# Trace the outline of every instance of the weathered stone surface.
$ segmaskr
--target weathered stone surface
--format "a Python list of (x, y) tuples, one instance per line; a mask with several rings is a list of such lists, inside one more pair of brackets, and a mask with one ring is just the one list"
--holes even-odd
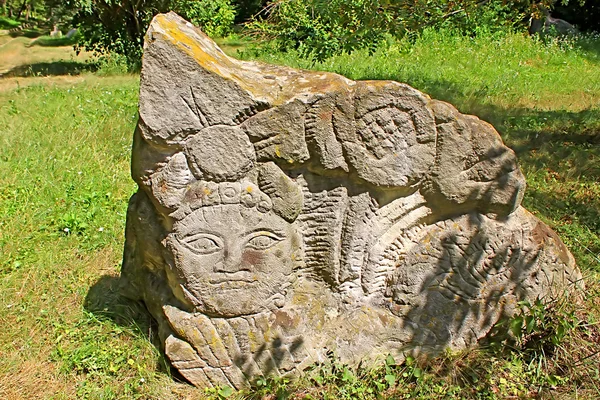
[(166, 355), (183, 376), (198, 386), (225, 385), (241, 388), (258, 375), (295, 373), (334, 352), (340, 360), (351, 363), (392, 354), (399, 360), (407, 354), (464, 348), (475, 345), (501, 317), (512, 314), (519, 301), (546, 297), (568, 289), (582, 279), (570, 253), (554, 233), (520, 206), (525, 184), (514, 155), (490, 125), (401, 83), (372, 81), (354, 82), (334, 74), (305, 71), (231, 59), (201, 32), (172, 13), (155, 17), (146, 37), (140, 94), (140, 119), (134, 138), (132, 174), (139, 187), (129, 205), (122, 277), (128, 296), (143, 301), (156, 319)]

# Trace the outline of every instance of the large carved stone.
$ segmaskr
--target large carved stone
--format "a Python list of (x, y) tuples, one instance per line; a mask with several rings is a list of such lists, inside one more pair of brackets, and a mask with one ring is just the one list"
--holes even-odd
[(226, 385), (241, 388), (258, 375), (295, 373), (313, 363), (326, 359), (329, 350), (347, 364), (392, 354), (399, 360), (405, 355), (474, 346), (500, 318), (512, 314), (519, 301), (547, 297), (562, 292), (581, 279), (571, 255), (554, 232), (520, 206), (525, 182), (513, 152), (505, 146), (493, 127), (473, 116), (462, 115), (448, 103), (437, 101), (404, 84), (387, 81), (352, 81), (331, 73), (313, 72), (231, 59), (198, 29), (172, 13), (155, 17), (146, 36), (140, 92), (140, 116), (134, 139), (132, 174), (139, 187), (129, 204), (122, 276), (128, 295), (145, 303), (156, 320), (166, 356), (185, 378), (197, 386)]

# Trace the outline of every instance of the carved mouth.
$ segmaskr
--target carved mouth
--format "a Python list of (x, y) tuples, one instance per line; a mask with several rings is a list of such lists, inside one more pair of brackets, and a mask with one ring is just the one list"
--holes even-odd
[(209, 278), (209, 283), (215, 285), (227, 284), (228, 283), (238, 284), (238, 285), (242, 283), (251, 284), (257, 283), (259, 279), (257, 275), (241, 272), (236, 273), (228, 274), (227, 273), (219, 274), (213, 277)]

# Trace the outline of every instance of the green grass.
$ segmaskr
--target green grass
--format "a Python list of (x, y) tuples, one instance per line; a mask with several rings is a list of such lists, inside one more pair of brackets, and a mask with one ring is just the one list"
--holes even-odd
[[(123, 300), (118, 294), (117, 279), (120, 267), (127, 200), (136, 188), (129, 176), (131, 138), (136, 121), (138, 76), (85, 74), (81, 82), (55, 81), (27, 86), (28, 78), (20, 78), (20, 89), (0, 90), (0, 325), (0, 397), (5, 399), (70, 398), (114, 399), (118, 398), (169, 399), (205, 397), (204, 392), (173, 380), (153, 342), (152, 322), (144, 310)], [(477, 351), (442, 356), (429, 364), (417, 359), (398, 366), (390, 359), (375, 368), (352, 369), (335, 363), (318, 367), (294, 385), (284, 379), (260, 380), (247, 397), (344, 398), (444, 398), (505, 398), (600, 397), (599, 381), (600, 319), (599, 255), (600, 251), (600, 40), (540, 43), (521, 35), (507, 35), (491, 39), (458, 37), (430, 31), (410, 48), (406, 43), (394, 43), (371, 56), (365, 53), (337, 57), (317, 66), (290, 55), (272, 54), (260, 57), (267, 61), (340, 72), (354, 79), (391, 79), (404, 81), (440, 99), (452, 102), (463, 112), (474, 113), (492, 122), (518, 154), (529, 185), (524, 205), (557, 230), (571, 248), (589, 281), (584, 303), (558, 301), (549, 313), (524, 304), (522, 319), (515, 318), (510, 327), (519, 329), (516, 344), (498, 336), (503, 350)], [(205, 396), (222, 399), (229, 391), (221, 388)], [(241, 46), (231, 42), (232, 52)]]
[[(110, 294), (110, 276), (118, 275), (126, 206), (134, 187), (128, 175), (132, 127), (135, 126), (138, 78), (134, 76), (106, 80), (90, 79), (93, 83), (62, 87), (33, 86), (0, 95), (0, 172), (0, 250), (3, 255), (0, 265), (0, 318), (3, 328), (0, 337), (0, 383), (15, 382), (15, 377), (22, 377), (21, 386), (7, 389), (23, 391), (25, 399), (64, 394), (70, 398), (84, 396), (123, 395), (136, 388), (141, 378), (149, 379), (157, 364), (156, 350), (131, 321), (124, 327), (115, 323), (98, 308)], [(41, 388), (35, 379), (41, 374), (46, 384)], [(95, 315), (84, 309), (84, 305), (99, 312)], [(104, 290), (89, 290), (98, 284)], [(118, 385), (110, 381), (118, 375)], [(34, 371), (22, 370), (28, 364)]]
[(226, 53), (235, 57), (236, 57), (238, 53), (242, 51), (252, 43), (244, 36), (240, 36), (233, 34), (229, 36), (224, 38), (216, 38), (215, 41), (222, 50)]

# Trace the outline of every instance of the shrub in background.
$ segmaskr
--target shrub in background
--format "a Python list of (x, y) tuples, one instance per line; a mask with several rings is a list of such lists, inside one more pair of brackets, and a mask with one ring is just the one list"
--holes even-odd
[(231, 31), (235, 15), (235, 9), (230, 0), (85, 0), (69, 0), (71, 7), (78, 9), (73, 20), (81, 35), (77, 48), (95, 52), (99, 54), (114, 53), (125, 56), (130, 70), (138, 70), (140, 66), (144, 36), (150, 22), (155, 15), (162, 12), (175, 11), (192, 22), (197, 24), (209, 34), (218, 36), (227, 34)]
[(575, 25), (582, 31), (591, 31), (600, 32), (600, 0), (580, 0), (578, 1), (572, 1), (567, 4), (557, 4), (552, 13), (553, 17), (563, 19), (570, 23)]
[(223, 37), (231, 34), (236, 14), (236, 10), (231, 0), (175, 0), (172, 8), (184, 18), (198, 26), (208, 35), (212, 37)]
[(262, 9), (267, 5), (268, 1), (266, 0), (235, 0), (235, 6), (237, 11), (236, 16), (235, 23), (239, 24), (244, 23), (252, 19), (255, 15), (260, 14)]
[(319, 61), (341, 52), (349, 52), (358, 48), (370, 48), (374, 50), (380, 41), (388, 34), (395, 34), (394, 30), (402, 26), (393, 22), (398, 13), (395, 6), (386, 0), (284, 0), (271, 3), (265, 11), (267, 18), (253, 21), (248, 26), (252, 32), (262, 40), (271, 41), (281, 50), (297, 49), (304, 56), (313, 56)]
[(248, 25), (251, 31), (262, 40), (271, 41), (280, 50), (297, 49), (302, 56), (315, 58), (318, 62), (338, 53), (349, 53), (357, 49), (366, 48), (374, 50), (387, 34), (397, 38), (417, 35), (427, 28), (449, 28), (462, 34), (475, 35), (481, 33), (487, 34), (517, 28), (525, 30), (531, 16), (540, 14), (542, 7), (550, 7), (556, 0), (485, 0), (481, 1), (465, 0), (372, 0), (277, 0), (269, 3), (264, 12), (265, 16), (255, 20)]

